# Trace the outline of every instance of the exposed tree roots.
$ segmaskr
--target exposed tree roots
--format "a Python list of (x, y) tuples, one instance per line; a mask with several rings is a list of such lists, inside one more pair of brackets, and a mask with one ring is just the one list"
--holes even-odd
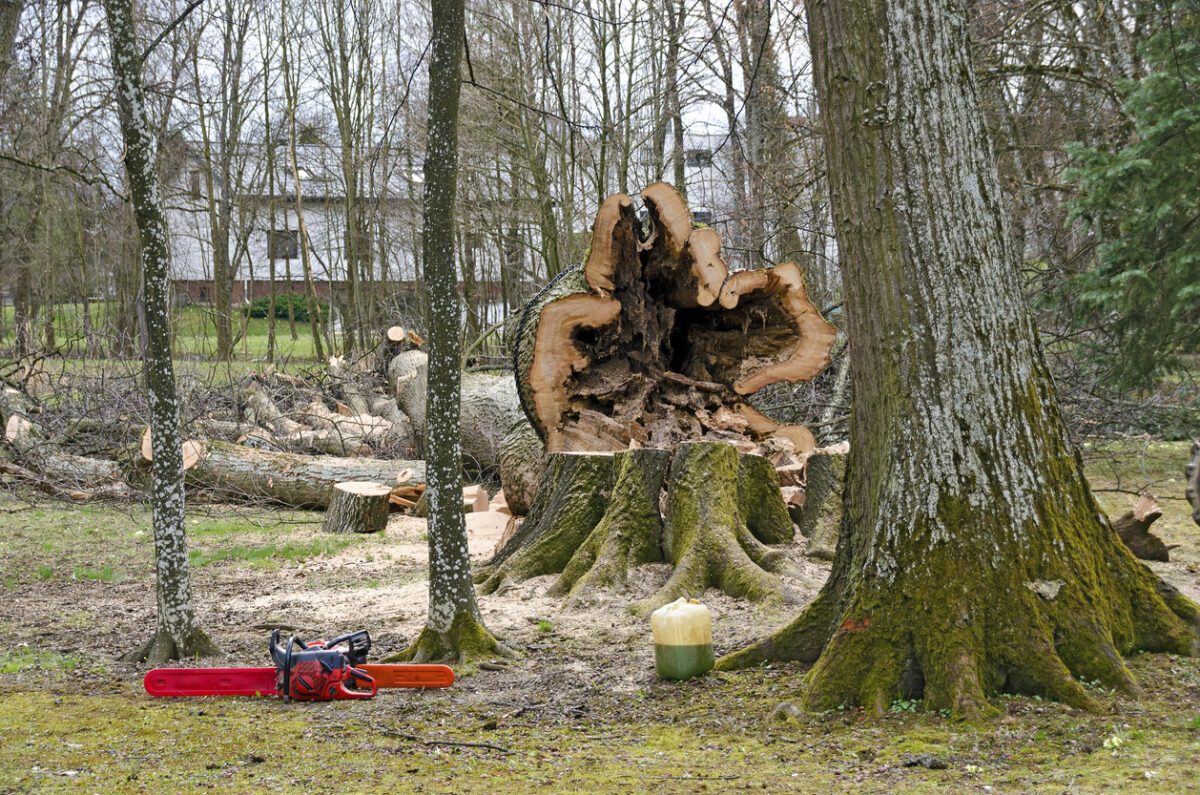
[(889, 579), (852, 563), (862, 550), (858, 538), (839, 545), (832, 576), (815, 602), (789, 625), (768, 638), (719, 660), (717, 668), (728, 670), (780, 659), (813, 662), (804, 702), (816, 711), (850, 705), (883, 712), (897, 699), (924, 698), (926, 707), (973, 719), (989, 713), (988, 696), (1003, 692), (1044, 697), (1089, 710), (1100, 706), (1087, 684), (1136, 693), (1136, 685), (1122, 657), (1138, 651), (1196, 654), (1200, 649), (1200, 609), (1136, 560), (1111, 531), (1093, 517), (1046, 509), (1045, 517), (1055, 525), (1039, 544), (1029, 537), (1004, 549), (987, 549), (971, 539), (996, 539), (994, 528), (966, 528), (955, 542), (934, 544), (919, 560), (899, 561)]
[(202, 630), (195, 628), (182, 643), (176, 641), (164, 626), (159, 626), (149, 640), (119, 657), (123, 662), (146, 662), (152, 665), (159, 665), (172, 660), (181, 660), (221, 655), (221, 651)]
[(766, 545), (791, 540), (793, 529), (771, 464), (758, 456), (742, 455), (731, 445), (719, 442), (681, 443), (674, 455), (662, 450), (634, 449), (611, 454), (551, 453), (538, 497), (522, 529), (476, 576), (484, 594), (493, 592), (510, 583), (545, 574), (561, 573), (550, 592), (575, 601), (586, 599), (598, 589), (624, 587), (629, 567), (664, 560), (676, 566), (671, 577), (655, 595), (635, 605), (635, 612), (644, 613), (683, 595), (696, 596), (711, 586), (754, 601), (781, 600), (785, 593), (777, 574), (787, 570), (782, 554)]
[(385, 658), (384, 663), (408, 662), (417, 663), (451, 663), (469, 668), (497, 658), (508, 659), (516, 656), (514, 652), (494, 637), (477, 617), (466, 611), (459, 611), (447, 631), (439, 631), (426, 626), (411, 645), (402, 651)]

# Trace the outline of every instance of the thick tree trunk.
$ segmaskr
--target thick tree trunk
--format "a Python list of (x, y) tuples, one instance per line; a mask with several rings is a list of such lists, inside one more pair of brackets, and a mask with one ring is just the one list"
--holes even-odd
[(143, 361), (153, 434), (152, 489), (151, 495), (157, 580), (157, 630), (148, 643), (128, 656), (156, 663), (171, 659), (211, 654), (218, 651), (197, 624), (192, 603), (184, 522), (184, 471), (179, 430), (180, 423), (170, 344), (169, 301), (170, 258), (167, 231), (159, 199), (155, 146), (144, 103), (141, 51), (138, 47), (131, 0), (105, 0), (104, 6), (110, 34), (112, 62), (124, 150), (124, 159), (142, 255), (145, 335)]
[(1130, 689), (1134, 683), (1120, 656), (1139, 650), (1195, 653), (1198, 608), (1136, 561), (1104, 520), (1067, 441), (1053, 386), (1024, 307), (995, 167), (979, 109), (967, 35), (966, 7), (936, 0), (814, 2), (807, 3), (818, 90), (828, 133), (827, 152), (853, 355), (853, 407), (843, 529), (830, 579), (814, 604), (779, 634), (721, 661), (724, 668), (774, 658), (815, 661), (804, 700), (816, 710), (856, 704), (880, 712), (897, 699), (923, 698), (927, 708), (971, 716), (987, 710), (987, 696), (1000, 692), (1035, 694), (1086, 707), (1097, 706), (1079, 679)]
[(204, 457), (187, 473), (188, 482), (197, 487), (211, 491), (226, 499), (245, 500), (267, 500), (295, 507), (322, 508), (328, 506), (335, 483), (346, 481), (368, 481), (393, 486), (425, 482), (425, 463), (420, 461), (382, 460), (365, 458), (342, 458), (327, 456), (313, 456), (253, 449), (249, 447), (213, 440), (207, 443)]

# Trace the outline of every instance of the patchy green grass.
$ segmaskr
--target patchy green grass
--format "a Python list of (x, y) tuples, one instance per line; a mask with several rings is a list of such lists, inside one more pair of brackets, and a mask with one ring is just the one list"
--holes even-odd
[(198, 549), (191, 550), (189, 554), (189, 562), (196, 568), (224, 561), (236, 561), (246, 563), (253, 567), (273, 569), (289, 562), (295, 563), (303, 562), (312, 558), (334, 554), (359, 541), (357, 537), (338, 536), (331, 538), (318, 538), (305, 542), (268, 543), (260, 546), (233, 545), (221, 547), (209, 552)]
[[(956, 723), (914, 701), (897, 701), (882, 718), (847, 709), (820, 714), (787, 711), (777, 720), (781, 701), (799, 701), (805, 689), (803, 668), (786, 664), (675, 683), (654, 680), (652, 663), (630, 654), (642, 636), (603, 647), (595, 637), (572, 636), (569, 617), (542, 613), (522, 624), (521, 657), (503, 671), (480, 671), (445, 691), (386, 691), (369, 703), (292, 704), (250, 699), (155, 700), (140, 691), (141, 669), (111, 661), (115, 652), (142, 641), (153, 620), (153, 569), (149, 514), (135, 506), (66, 505), (0, 494), (6, 532), (0, 536), (0, 569), (6, 589), (0, 617), (0, 792), (293, 792), (334, 789), (350, 792), (510, 793), (591, 791), (600, 793), (685, 792), (1027, 793), (1100, 792), (1176, 793), (1194, 791), (1200, 766), (1200, 660), (1141, 654), (1129, 662), (1144, 692), (1137, 700), (1093, 687), (1105, 710), (1091, 715), (1038, 699), (996, 698), (999, 716), (977, 724)], [(248, 664), (263, 657), (261, 625), (301, 621), (312, 609), (306, 599), (336, 602), (337, 631), (356, 628), (366, 608), (423, 613), (423, 606), (396, 602), (398, 590), (424, 578), (423, 562), (411, 560), (420, 531), (401, 538), (325, 536), (316, 531), (319, 514), (193, 506), (187, 522), (198, 604), (227, 624), (216, 633), (230, 656), (218, 664)], [(1122, 444), (1090, 458), (1089, 477), (1100, 490), (1150, 481), (1166, 512), (1158, 524), (1186, 561), (1200, 546), (1180, 497), (1187, 444)], [(372, 619), (370, 629), (381, 649), (401, 647), (404, 636), (394, 623)], [(1129, 500), (1121, 490), (1097, 495), (1114, 516)], [(84, 570), (114, 575), (82, 581), (69, 575)], [(233, 614), (230, 602), (254, 603)]]
[(79, 663), (78, 657), (73, 655), (67, 655), (25, 647), (0, 651), (0, 674), (11, 674), (34, 670), (43, 671), (70, 671), (75, 670)]
[[(981, 725), (960, 724), (926, 713), (904, 713), (866, 720), (856, 710), (808, 716), (783, 723), (769, 717), (780, 691), (796, 693), (802, 675), (775, 670), (710, 675), (692, 683), (655, 683), (636, 693), (599, 699), (586, 713), (564, 719), (559, 710), (514, 710), (511, 703), (475, 704), (461, 693), (385, 692), (372, 703), (303, 705), (251, 699), (155, 700), (136, 693), (86, 693), (15, 689), (1, 690), (0, 735), (6, 742), (0, 772), (13, 792), (95, 791), (112, 792), (219, 790), (296, 792), (329, 787), (355, 792), (524, 793), (533, 791), (626, 793), (727, 791), (917, 793), (980, 791), (1032, 793), (1091, 792), (1176, 793), (1190, 791), (1200, 759), (1200, 725), (1176, 713), (1172, 701), (1188, 694), (1177, 687), (1151, 691), (1139, 702), (1119, 702), (1109, 714), (1091, 715), (1026, 699), (1001, 699), (1002, 716)], [(1174, 665), (1195, 672), (1196, 663), (1157, 656), (1134, 662), (1143, 681), (1162, 682)], [(486, 672), (462, 686), (487, 689)], [(528, 705), (544, 704), (547, 693), (529, 692)]]
[(72, 578), (76, 580), (85, 581), (114, 582), (124, 578), (124, 577), (111, 566), (104, 566), (99, 568), (84, 566), (75, 566), (72, 571)]

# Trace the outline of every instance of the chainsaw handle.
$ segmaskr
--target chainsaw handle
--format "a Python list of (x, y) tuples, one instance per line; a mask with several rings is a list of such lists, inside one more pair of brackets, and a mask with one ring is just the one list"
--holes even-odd
[[(377, 684), (374, 678), (360, 669), (351, 666), (347, 669), (350, 676), (338, 684), (340, 691), (338, 698), (351, 699), (366, 699), (373, 698), (377, 692)], [(351, 681), (364, 684), (368, 689), (351, 688), (347, 686)]]

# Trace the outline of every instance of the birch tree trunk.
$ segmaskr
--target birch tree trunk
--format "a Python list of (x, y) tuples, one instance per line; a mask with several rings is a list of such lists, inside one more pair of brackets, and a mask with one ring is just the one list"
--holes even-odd
[(1068, 441), (1052, 383), (1023, 303), (996, 168), (982, 121), (967, 36), (967, 7), (947, 0), (809, 0), (807, 5), (819, 100), (826, 118), (828, 164), (845, 284), (854, 384), (844, 524), (830, 579), (813, 605), (781, 632), (722, 661), (726, 668), (778, 657), (814, 662), (805, 698), (812, 709), (857, 705), (881, 712), (896, 699), (924, 698), (926, 708), (972, 717), (990, 710), (986, 697), (1001, 692), (1040, 695), (1089, 709), (1098, 706), (1079, 679), (1132, 691), (1135, 683), (1120, 656), (1137, 650), (1197, 653), (1200, 610), (1154, 575), (1125, 549), (1096, 504)]
[(434, 0), (432, 8), (432, 42), (429, 82), (428, 149), (424, 166), (424, 242), (429, 338), (426, 473), (430, 506), (428, 539), (429, 557), (429, 607), (426, 625), (415, 643), (397, 657), (418, 662), (436, 659), (454, 659), (461, 662), (504, 650), (482, 624), (472, 582), (466, 530), (462, 511), (460, 413), (461, 309), (456, 280), (454, 219), (456, 195), (460, 68), (464, 34), (464, 0)]
[(151, 415), (153, 453), (151, 494), (157, 579), (157, 627), (149, 642), (128, 654), (126, 658), (157, 663), (170, 659), (210, 655), (218, 651), (196, 622), (191, 596), (187, 547), (184, 524), (184, 474), (179, 427), (179, 413), (170, 348), (169, 300), (170, 259), (167, 232), (158, 192), (155, 146), (145, 111), (141, 54), (136, 38), (131, 0), (105, 0), (104, 7), (111, 37), (111, 53), (124, 150), (124, 160), (141, 249), (143, 275), (145, 335), (143, 361)]

